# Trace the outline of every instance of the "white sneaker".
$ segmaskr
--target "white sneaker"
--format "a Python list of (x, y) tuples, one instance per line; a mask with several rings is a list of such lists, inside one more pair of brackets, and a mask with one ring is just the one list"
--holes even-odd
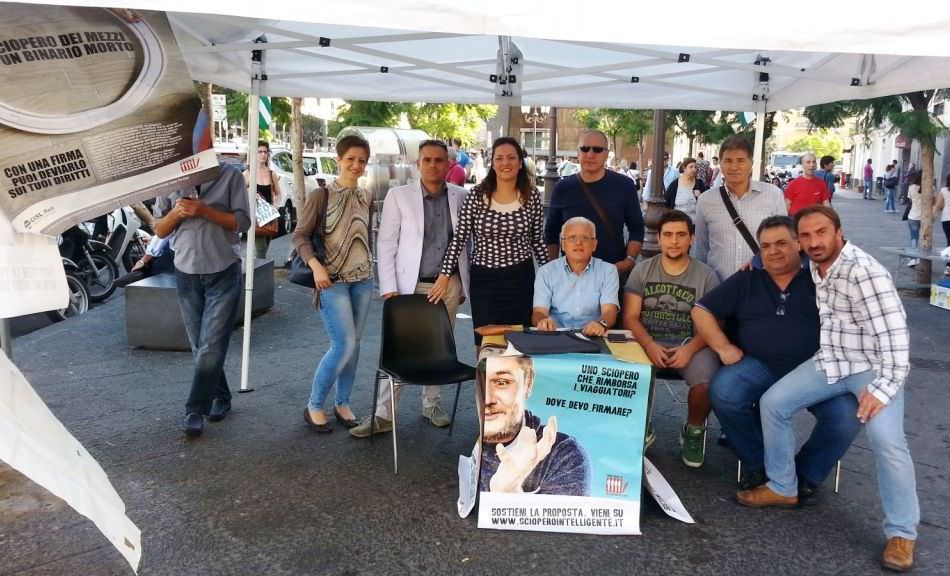
[(914, 268), (919, 262), (919, 260), (915, 258), (908, 260), (907, 267), (909, 267)]
[(431, 424), (437, 427), (445, 427), (450, 425), (451, 420), (439, 405), (434, 405), (436, 406), (424, 407), (422, 413), (423, 417), (429, 420)]

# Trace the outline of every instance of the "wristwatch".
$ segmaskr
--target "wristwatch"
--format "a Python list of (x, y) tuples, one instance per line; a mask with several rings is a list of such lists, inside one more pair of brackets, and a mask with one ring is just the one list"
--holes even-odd
[(602, 320), (599, 320), (598, 322), (605, 330), (609, 329), (609, 327), (606, 321)]
[(637, 258), (634, 256), (630, 255), (626, 255), (625, 258), (626, 259), (634, 263), (635, 265)]

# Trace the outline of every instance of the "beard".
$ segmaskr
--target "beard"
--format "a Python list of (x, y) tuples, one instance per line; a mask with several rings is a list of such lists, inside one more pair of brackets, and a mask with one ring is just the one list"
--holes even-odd
[(492, 431), (488, 431), (489, 423), (484, 424), (486, 429), (483, 436), (483, 440), (488, 443), (502, 443), (510, 441), (514, 439), (520, 431), (523, 421), (523, 411), (519, 410), (507, 415), (502, 422), (498, 423), (499, 430)]

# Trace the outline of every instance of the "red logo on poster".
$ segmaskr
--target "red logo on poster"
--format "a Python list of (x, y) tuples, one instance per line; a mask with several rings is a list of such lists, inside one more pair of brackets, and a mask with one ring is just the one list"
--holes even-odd
[(625, 495), (628, 485), (624, 480), (623, 476), (607, 475), (605, 485), (605, 492), (609, 495)]
[(182, 173), (191, 171), (197, 169), (199, 165), (199, 157), (195, 156), (195, 157), (188, 158), (180, 161), (180, 170)]
[(898, 135), (895, 139), (895, 146), (902, 149), (909, 148), (909, 142), (907, 137), (903, 135)]

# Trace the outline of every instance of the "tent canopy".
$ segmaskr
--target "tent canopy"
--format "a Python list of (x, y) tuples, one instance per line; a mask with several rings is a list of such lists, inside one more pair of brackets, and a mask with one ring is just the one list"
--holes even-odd
[[(731, 0), (714, 3), (684, 2), (673, 11), (650, 9), (632, 11), (629, 4), (611, 0), (588, 7), (552, 8), (551, 2), (490, 0), (471, 5), (408, 0), (325, 2), (286, 0), (277, 5), (204, 0), (126, 1), (128, 8), (167, 10), (193, 78), (244, 91), (250, 90), (250, 52), (256, 38), (266, 38), (264, 94), (275, 96), (321, 96), (384, 101), (485, 103), (592, 107), (733, 110), (785, 109), (844, 99), (866, 98), (950, 85), (950, 44), (945, 40), (950, 18), (917, 1), (903, 7), (899, 18), (885, 11), (859, 10), (846, 3), (799, 2), (776, 22), (749, 12), (748, 3)], [(83, 1), (57, 3), (104, 6), (114, 2)]]

